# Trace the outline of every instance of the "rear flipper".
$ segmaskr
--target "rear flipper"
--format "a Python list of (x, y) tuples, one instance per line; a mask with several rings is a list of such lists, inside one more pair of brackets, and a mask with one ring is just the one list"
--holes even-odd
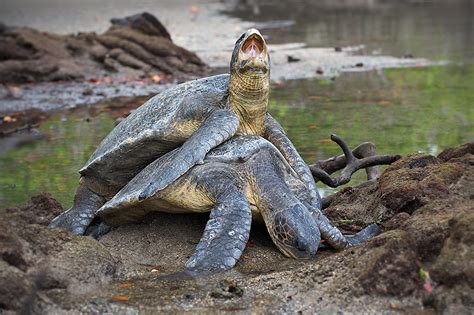
[(369, 239), (377, 235), (381, 232), (380, 226), (376, 224), (372, 224), (368, 226), (356, 234), (355, 235), (347, 236), (343, 235), (341, 231), (330, 222), (329, 219), (320, 212), (318, 216), (317, 224), (318, 223), (322, 238), (328, 242), (328, 244), (337, 249), (342, 249), (347, 247), (360, 245)]
[(48, 227), (55, 228), (61, 228), (76, 234), (83, 235), (88, 227), (94, 219), (96, 210), (102, 206), (105, 202), (104, 198), (96, 194), (81, 184), (77, 189), (74, 201), (73, 206), (52, 220)]
[(249, 237), (252, 216), (249, 204), (245, 197), (240, 192), (233, 190), (228, 190), (220, 196), (210, 215), (202, 237), (193, 254), (185, 264), (185, 268), (192, 273), (198, 272), (222, 271), (232, 268), (240, 257), (245, 247)]
[[(112, 228), (112, 227), (103, 222), (99, 217), (95, 218), (93, 223), (86, 229), (85, 234), (86, 235), (91, 237), (95, 239), (97, 239), (102, 236), (108, 233)], [(94, 223), (97, 219), (97, 223), (94, 224)]]
[(381, 227), (377, 224), (374, 223), (366, 227), (356, 234), (354, 235), (346, 236), (349, 242), (350, 246), (355, 246), (363, 243), (373, 237), (381, 233)]

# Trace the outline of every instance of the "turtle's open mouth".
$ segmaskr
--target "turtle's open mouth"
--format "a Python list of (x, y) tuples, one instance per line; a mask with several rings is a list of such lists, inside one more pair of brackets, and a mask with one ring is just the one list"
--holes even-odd
[(262, 37), (258, 34), (254, 33), (247, 38), (243, 44), (241, 49), (244, 54), (245, 59), (249, 59), (261, 56), (265, 49), (265, 44)]
[(248, 74), (252, 76), (258, 75), (256, 76), (266, 75), (269, 70), (269, 60), (268, 49), (265, 40), (258, 30), (254, 29), (250, 29), (238, 39), (234, 48), (231, 63), (231, 69), (244, 74)]

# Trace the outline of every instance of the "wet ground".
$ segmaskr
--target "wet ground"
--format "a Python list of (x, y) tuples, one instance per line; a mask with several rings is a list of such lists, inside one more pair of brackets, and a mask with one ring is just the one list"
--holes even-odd
[(437, 157), (425, 154), (416, 154), (397, 161), (376, 181), (342, 192), (326, 211), (331, 220), (343, 228), (351, 230), (371, 222), (381, 222), (385, 232), (361, 246), (341, 251), (319, 250), (316, 260), (299, 261), (285, 257), (276, 250), (263, 226), (254, 223), (249, 242), (235, 269), (214, 276), (192, 277), (176, 274), (193, 251), (207, 219), (205, 215), (184, 215), (156, 214), (148, 216), (143, 223), (119, 227), (98, 240), (45, 227), (52, 217), (62, 211), (61, 205), (48, 194), (37, 195), (25, 205), (0, 211), (0, 308), (38, 313), (115, 313), (128, 314), (165, 312), (173, 313), (194, 312), (263, 313), (382, 314), (471, 314), (474, 308), (473, 291), (473, 235), (474, 142), (448, 151)]

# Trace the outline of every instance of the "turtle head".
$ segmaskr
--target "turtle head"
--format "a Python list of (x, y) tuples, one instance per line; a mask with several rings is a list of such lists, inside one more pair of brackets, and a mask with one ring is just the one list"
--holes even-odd
[(314, 257), (318, 249), (321, 238), (319, 230), (314, 220), (311, 216), (307, 208), (300, 204), (296, 204), (296, 205), (286, 210), (275, 213), (272, 218), (271, 222), (266, 221), (269, 232), (274, 242), (281, 252), (287, 256), (298, 259), (308, 259)]
[(231, 61), (231, 73), (249, 74), (252, 75), (256, 74), (267, 75), (269, 71), (269, 57), (267, 45), (263, 37), (257, 29), (252, 28), (240, 36), (236, 42), (234, 48)]

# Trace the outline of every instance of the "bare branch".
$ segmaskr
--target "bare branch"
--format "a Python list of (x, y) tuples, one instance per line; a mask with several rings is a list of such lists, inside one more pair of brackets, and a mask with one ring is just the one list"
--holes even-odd
[[(364, 143), (358, 146), (353, 153), (341, 137), (333, 134), (330, 138), (339, 145), (343, 151), (344, 155), (317, 162), (316, 164), (310, 165), (310, 169), (315, 179), (320, 181), (329, 186), (334, 188), (340, 186), (349, 182), (353, 173), (360, 169), (373, 167), (367, 170), (367, 175), (369, 180), (378, 178), (380, 172), (373, 166), (391, 164), (401, 157), (398, 155), (375, 155), (375, 146), (370, 143)], [(334, 178), (330, 176), (333, 172), (342, 169), (340, 176)], [(355, 156), (355, 152), (361, 157), (361, 158)]]

